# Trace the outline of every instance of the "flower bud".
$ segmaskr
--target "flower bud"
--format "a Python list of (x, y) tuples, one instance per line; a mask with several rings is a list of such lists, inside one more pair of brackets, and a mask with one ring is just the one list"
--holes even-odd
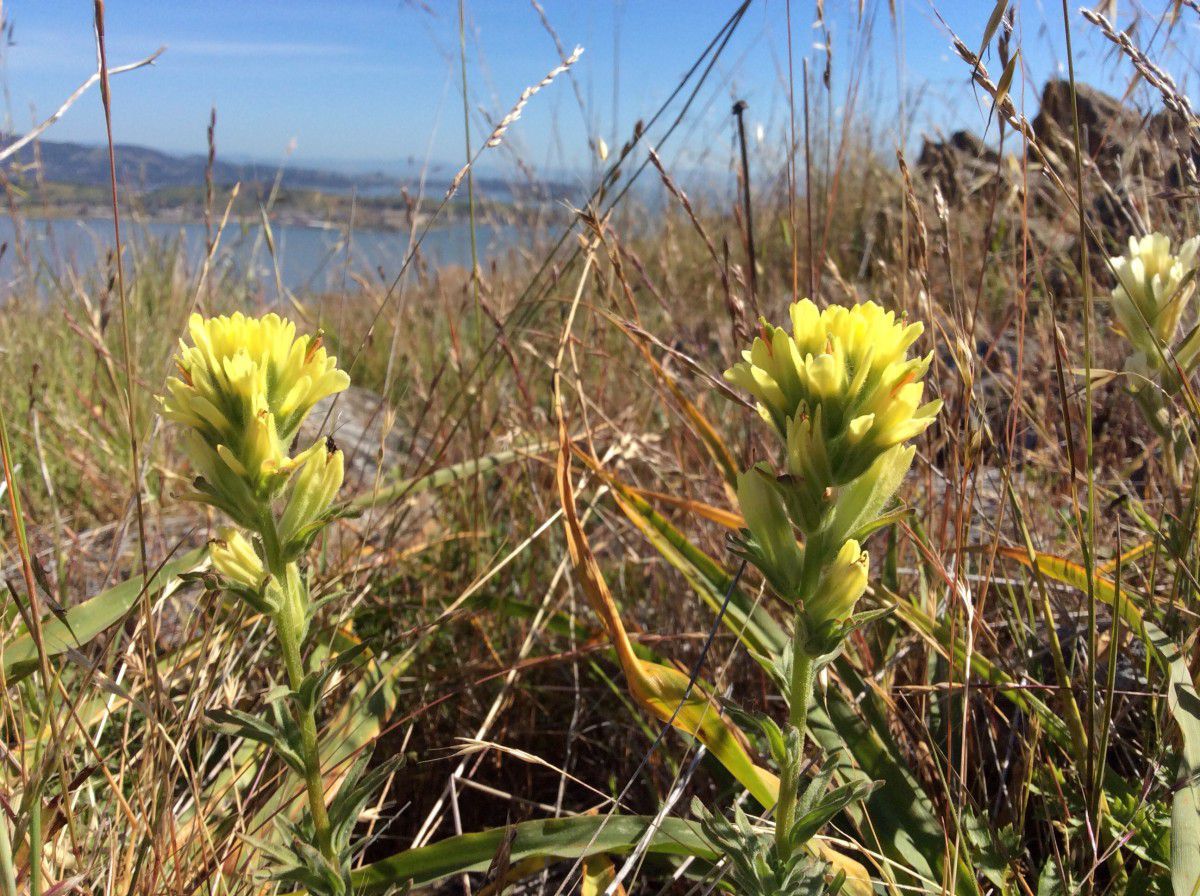
[(856, 540), (849, 539), (842, 547), (833, 561), (823, 571), (814, 595), (805, 600), (803, 610), (807, 627), (810, 632), (819, 633), (831, 625), (836, 625), (846, 621), (852, 613), (856, 604), (865, 591), (868, 581), (869, 557)]
[(314, 445), (296, 459), (302, 464), (293, 484), (279, 526), (280, 540), (285, 545), (304, 541), (309, 534), (323, 523), (344, 478), (344, 456), (330, 438)]
[(266, 577), (262, 562), (247, 538), (234, 528), (226, 528), (220, 531), (220, 537), (210, 543), (210, 556), (215, 570), (231, 583), (256, 591), (261, 587)]

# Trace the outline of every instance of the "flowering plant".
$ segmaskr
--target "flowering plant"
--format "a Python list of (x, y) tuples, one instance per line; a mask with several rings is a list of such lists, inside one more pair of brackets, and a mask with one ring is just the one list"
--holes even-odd
[(355, 773), (327, 806), (320, 763), (316, 711), (322, 690), (337, 667), (353, 657), (340, 656), (338, 662), (313, 671), (304, 664), (303, 646), (316, 605), (299, 562), (317, 535), (336, 515), (335, 499), (344, 478), (344, 456), (331, 439), (322, 439), (294, 454), (301, 424), (320, 400), (348, 388), (350, 380), (322, 345), (321, 336), (297, 336), (295, 325), (273, 313), (256, 319), (239, 313), (207, 319), (194, 314), (189, 321), (190, 345), (181, 340), (176, 362), (179, 375), (168, 380), (166, 395), (161, 398), (164, 416), (183, 427), (183, 447), (196, 475), (182, 497), (216, 507), (232, 521), (210, 545), (210, 556), (221, 586), (273, 620), (287, 677), (291, 719), (277, 713), (275, 722), (231, 710), (209, 714), (229, 732), (265, 743), (305, 781), (309, 811), (299, 824), (285, 823), (291, 845), (268, 850), (278, 864), (274, 877), (301, 885), (315, 894), (349, 892), (350, 838), (360, 808), (379, 777), (376, 773), (360, 780)]
[(725, 848), (735, 875), (748, 868), (738, 881), (744, 893), (777, 892), (763, 881), (789, 881), (807, 891), (825, 886), (822, 877), (808, 873), (812, 860), (797, 849), (839, 810), (871, 790), (847, 785), (825, 794), (830, 778), (823, 772), (800, 791), (807, 712), (817, 671), (835, 657), (848, 633), (880, 615), (881, 611), (854, 614), (869, 581), (869, 558), (859, 542), (885, 518), (880, 517), (913, 461), (915, 449), (909, 442), (932, 424), (941, 406), (940, 400), (924, 401), (924, 378), (933, 356), (910, 357), (909, 350), (924, 331), (920, 323), (908, 323), (875, 303), (820, 309), (807, 298), (790, 306), (792, 332), (763, 322), (761, 334), (725, 376), (755, 397), (760, 415), (775, 433), (780, 454), (776, 464), (761, 463), (737, 477), (737, 497), (746, 526), (734, 540), (734, 549), (761, 571), (772, 590), (794, 610), (791, 652), (776, 671), (790, 710), (786, 729), (764, 716), (757, 721), (782, 771), (772, 844), (756, 841), (745, 826), (700, 813), (708, 835)]
[[(898, 486), (912, 462), (915, 449), (906, 443), (931, 425), (942, 403), (938, 400), (923, 402), (923, 378), (932, 356), (909, 358), (908, 351), (924, 330), (920, 323), (905, 323), (873, 302), (848, 307), (835, 306), (821, 310), (807, 299), (791, 305), (792, 333), (766, 323), (743, 360), (726, 372), (726, 380), (747, 390), (757, 399), (759, 412), (780, 439), (782, 474), (762, 463), (738, 477), (738, 499), (747, 525), (737, 548), (762, 571), (780, 597), (796, 607), (798, 630), (810, 653), (832, 647), (866, 586), (869, 561), (854, 536), (870, 526)], [(804, 547), (796, 539), (793, 526), (805, 536)]]
[(1176, 350), (1175, 343), (1183, 318), (1195, 290), (1195, 274), (1200, 237), (1194, 237), (1181, 245), (1177, 253), (1171, 253), (1170, 238), (1160, 233), (1154, 233), (1141, 238), (1130, 237), (1128, 254), (1111, 258), (1110, 263), (1118, 282), (1112, 291), (1112, 308), (1121, 328), (1135, 349), (1130, 364), (1140, 372), (1164, 375), (1171, 374), (1168, 352), (1174, 354), (1179, 365), (1186, 373), (1194, 368), (1200, 355), (1200, 338), (1192, 333)]

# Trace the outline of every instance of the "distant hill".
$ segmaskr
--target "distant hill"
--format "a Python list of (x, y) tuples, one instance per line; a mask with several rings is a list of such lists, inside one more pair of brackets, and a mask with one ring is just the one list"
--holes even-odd
[[(88, 187), (105, 187), (110, 179), (107, 147), (62, 141), (42, 140), (35, 146), (26, 146), (3, 166), (9, 177), (30, 178), (39, 164), (42, 181)], [(117, 181), (122, 188), (140, 191), (200, 187), (204, 183), (206, 159), (203, 155), (177, 155), (138, 145), (116, 144)], [(405, 178), (381, 172), (345, 173), (324, 169), (284, 165), (282, 185), (293, 190), (309, 190), (327, 193), (348, 193), (353, 190), (373, 196), (398, 195), (405, 185), (414, 186), (416, 178)], [(576, 188), (565, 182), (548, 181), (515, 185), (502, 178), (476, 175), (476, 188), (495, 199), (541, 199), (573, 193)], [(236, 163), (223, 161), (218, 158), (214, 165), (213, 178), (216, 186), (271, 184), (276, 176), (278, 165), (258, 162)], [(436, 193), (449, 187), (449, 176), (429, 177), (426, 188)], [(0, 147), (11, 144), (16, 137), (0, 133)]]
[[(37, 145), (24, 147), (8, 164), (8, 173), (21, 172), (26, 176), (40, 163), (42, 180), (85, 186), (102, 186), (109, 182), (108, 148), (68, 142), (41, 140)], [(117, 180), (124, 188), (150, 190), (172, 187), (194, 187), (204, 183), (206, 160), (202, 155), (176, 155), (137, 145), (116, 144)], [(326, 170), (284, 166), (284, 183), (290, 188), (337, 192), (354, 189), (398, 193), (404, 181), (379, 173), (348, 175)], [(269, 183), (275, 178), (276, 167), (256, 163), (234, 164), (218, 159), (214, 164), (213, 177), (217, 185), (230, 185), (236, 182), (251, 183)], [(10, 135), (0, 135), (0, 145), (8, 145), (15, 139)]]

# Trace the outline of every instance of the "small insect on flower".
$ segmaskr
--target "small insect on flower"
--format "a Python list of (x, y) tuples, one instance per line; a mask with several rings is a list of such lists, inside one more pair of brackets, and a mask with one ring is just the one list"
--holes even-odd
[(306, 545), (308, 537), (326, 523), (326, 515), (344, 479), (344, 456), (331, 438), (312, 446), (303, 456), (303, 463), (292, 487), (279, 526), (279, 534), (282, 542)]

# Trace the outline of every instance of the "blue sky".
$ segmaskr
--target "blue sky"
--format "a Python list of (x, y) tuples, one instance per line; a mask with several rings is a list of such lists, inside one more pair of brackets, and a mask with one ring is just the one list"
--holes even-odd
[[(108, 0), (109, 64), (133, 61), (166, 44), (166, 52), (154, 67), (114, 78), (114, 123), (117, 140), (181, 152), (203, 152), (209, 106), (218, 107), (218, 151), (229, 158), (279, 159), (293, 143), (296, 164), (372, 167), (430, 160), (456, 168), (464, 153), (456, 0), (205, 0)], [(535, 98), (511, 134), (510, 146), (489, 160), (498, 165), (509, 151), (543, 172), (587, 166), (589, 133), (618, 145), (637, 119), (655, 110), (736, 5), (732, 0), (544, 0), (545, 13), (568, 51), (578, 43), (586, 51), (572, 73)], [(981, 129), (986, 119), (930, 3), (898, 0), (900, 27), (892, 23), (885, 0), (864, 0), (865, 17), (873, 20), (869, 45), (859, 50), (858, 2), (827, 0), (834, 58), (833, 114), (839, 114), (853, 70), (861, 74), (860, 110), (871, 114), (894, 143), (898, 122), (906, 121), (910, 139), (923, 130)], [(787, 117), (785, 0), (756, 0), (689, 118), (681, 163), (724, 164), (730, 148), (729, 105), (734, 96), (749, 100), (751, 125), (769, 140), (782, 137)], [(19, 133), (51, 111), (95, 68), (90, 0), (8, 0), (3, 8), (14, 38), (3, 52), (5, 129)], [(486, 128), (483, 116), (502, 117), (526, 85), (538, 81), (559, 59), (554, 44), (529, 0), (467, 0), (467, 60), (475, 142)], [(1017, 7), (1030, 91), (1060, 67), (1064, 57), (1060, 4), (1051, 0), (1025, 0)], [(1074, 14), (1079, 74), (1084, 79), (1119, 91), (1130, 70), (1106, 59), (1110, 49)], [(99, 143), (104, 132), (97, 91), (87, 94), (46, 137)], [(818, 73), (826, 60), (812, 2), (792, 2), (795, 63), (806, 57)], [(972, 47), (977, 45), (994, 0), (938, 3), (947, 21)], [(1163, 49), (1177, 77), (1191, 88), (1196, 59)], [(1176, 43), (1200, 43), (1199, 15), (1185, 9)], [(1126, 0), (1119, 5), (1122, 28), (1136, 19), (1139, 9)]]

